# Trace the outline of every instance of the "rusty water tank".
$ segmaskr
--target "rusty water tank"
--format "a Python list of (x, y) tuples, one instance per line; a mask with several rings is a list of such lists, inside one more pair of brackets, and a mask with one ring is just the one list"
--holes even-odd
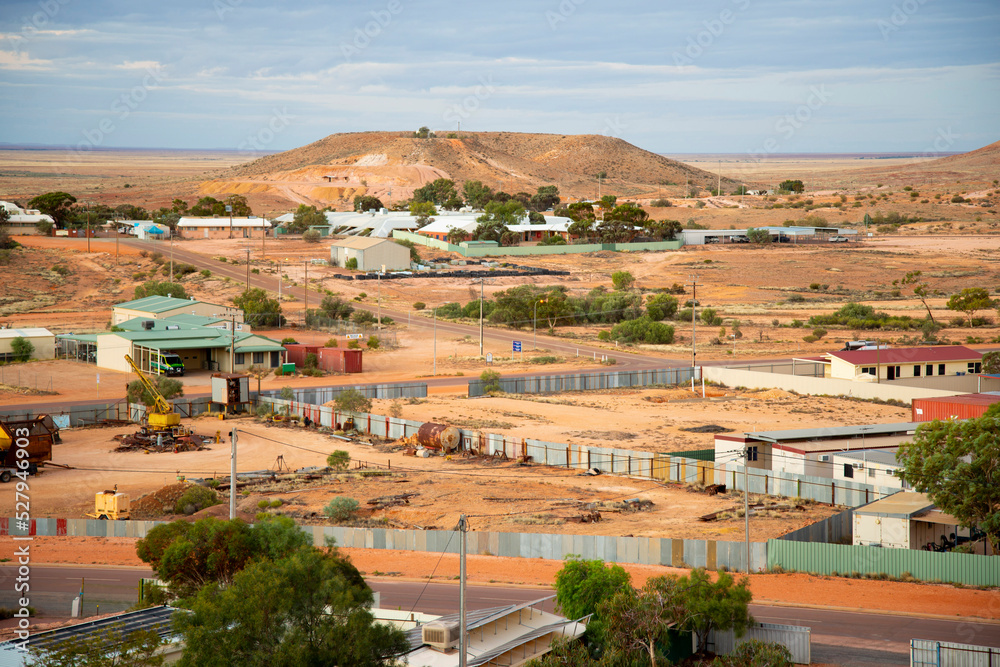
[(458, 449), (461, 441), (461, 436), (460, 432), (457, 428), (443, 424), (437, 423), (425, 423), (419, 427), (417, 434), (417, 442), (424, 447), (434, 449), (440, 449), (445, 452), (449, 452)]

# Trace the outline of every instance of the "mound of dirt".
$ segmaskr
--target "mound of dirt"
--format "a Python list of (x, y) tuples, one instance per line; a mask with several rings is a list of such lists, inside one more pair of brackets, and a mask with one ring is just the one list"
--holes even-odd
[(168, 514), (172, 514), (177, 501), (193, 484), (188, 482), (185, 482), (166, 486), (152, 493), (143, 496), (131, 503), (131, 515), (133, 519), (158, 519)]
[[(407, 132), (338, 133), (299, 148), (267, 156), (229, 169), (214, 180), (201, 183), (201, 192), (214, 194), (272, 192), (296, 201), (346, 202), (361, 193), (384, 197), (391, 189), (395, 200), (412, 195), (412, 190), (438, 178), (449, 178), (459, 183), (474, 179), (494, 187), (500, 182), (505, 192), (533, 192), (541, 185), (557, 184), (564, 195), (572, 193), (592, 196), (597, 173), (605, 173), (604, 192), (631, 195), (656, 191), (679, 194), (685, 183), (715, 187), (718, 176), (639, 148), (620, 139), (601, 135), (560, 135), (502, 132), (464, 133), (454, 138), (417, 139)], [(738, 183), (723, 178), (724, 187), (734, 187)]]

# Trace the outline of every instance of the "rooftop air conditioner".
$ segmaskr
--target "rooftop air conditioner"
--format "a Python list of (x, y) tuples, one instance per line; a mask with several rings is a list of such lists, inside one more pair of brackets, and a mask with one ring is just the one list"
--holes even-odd
[(142, 322), (142, 328), (146, 330), (152, 330), (155, 326), (155, 322), (151, 320), (147, 320)]
[(822, 462), (829, 462), (830, 460), (830, 455), (820, 455), (819, 457), (819, 461)]
[(435, 649), (441, 651), (446, 651), (455, 647), (459, 641), (460, 627), (458, 623), (429, 623), (422, 626), (422, 642)]

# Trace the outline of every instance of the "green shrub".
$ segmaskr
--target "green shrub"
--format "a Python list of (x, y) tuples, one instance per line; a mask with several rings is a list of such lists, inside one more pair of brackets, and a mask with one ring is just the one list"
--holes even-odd
[(296, 344), (297, 344), (297, 342), (295, 338), (291, 337), (286, 337), (281, 340), (281, 345)]
[(268, 500), (264, 499), (263, 499), (259, 501), (258, 500), (257, 507), (260, 509), (264, 509), (268, 508), (270, 504)]
[(361, 349), (361, 346), (358, 340), (352, 340), (348, 342), (348, 346), (346, 346), (350, 349)]
[(335, 470), (346, 470), (350, 463), (350, 454), (344, 450), (336, 450), (329, 455), (326, 462), (329, 467)]
[(376, 335), (371, 335), (367, 341), (367, 345), (368, 349), (372, 349), (372, 350), (380, 348), (380, 341)]
[(614, 325), (609, 335), (613, 339), (628, 343), (669, 344), (673, 342), (675, 332), (673, 326), (654, 321), (645, 315), (636, 319), (624, 321)]
[(792, 655), (788, 648), (781, 644), (774, 642), (767, 642), (755, 639), (742, 642), (728, 655), (718, 657), (711, 663), (712, 667), (793, 667)]
[(279, 508), (283, 505), (283, 501), (280, 499), (275, 499), (271, 501), (270, 506), (272, 508)]
[(352, 519), (357, 511), (360, 503), (355, 499), (347, 497), (338, 496), (331, 499), (328, 504), (324, 507), (323, 511), (326, 516), (332, 520), (339, 523), (348, 521)]
[[(303, 233), (302, 238), (304, 242), (311, 243), (319, 243), (321, 239), (321, 235), (319, 231), (314, 229), (309, 229)], [(355, 264), (356, 266), (356, 259)]]
[(206, 269), (203, 269), (200, 273), (202, 277), (207, 278), (211, 277), (212, 274), (210, 270)]
[(304, 367), (307, 369), (313, 369), (317, 368), (318, 364), (318, 356), (314, 353), (310, 353), (305, 354), (304, 363)]
[(483, 383), (483, 390), (487, 393), (498, 392), (501, 390), (500, 385), (501, 374), (497, 371), (491, 370), (485, 370), (480, 374), (480, 379)]
[(69, 274), (70, 270), (65, 266), (56, 264), (52, 267), (51, 271), (60, 275), (61, 276), (65, 276)]
[(827, 330), (822, 328), (815, 328), (812, 333), (812, 334), (817, 340), (823, 338), (827, 334)]
[(555, 356), (547, 355), (549, 356), (542, 356), (534, 357), (529, 360), (529, 363), (543, 365), (559, 363), (559, 358)]
[(214, 490), (197, 485), (193, 485), (180, 496), (175, 504), (174, 513), (190, 515), (205, 508), (219, 504), (218, 495)]
[(11, 340), (10, 344), (13, 361), (22, 362), (28, 361), (35, 350), (35, 347), (31, 341), (21, 336), (17, 336)]
[(422, 310), (426, 308), (426, 304), (422, 301), (418, 301), (413, 304), (413, 308), (418, 311)]
[(819, 340), (816, 336), (810, 334), (811, 335), (804, 336), (802, 340), (808, 343), (813, 343)]
[(349, 270), (357, 270), (358, 266), (357, 258), (349, 258), (345, 264), (345, 268)]
[(338, 347), (338, 342), (336, 338), (331, 338), (326, 341), (326, 342), (324, 346), (330, 348), (334, 348)]

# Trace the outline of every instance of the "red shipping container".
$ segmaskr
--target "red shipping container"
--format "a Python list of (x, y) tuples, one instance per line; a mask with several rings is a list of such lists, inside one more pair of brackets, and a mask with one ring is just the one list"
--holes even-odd
[(297, 344), (288, 344), (284, 345), (287, 352), (287, 362), (295, 364), (297, 369), (305, 366), (305, 358), (308, 353), (318, 354), (318, 352), (322, 347), (318, 345), (309, 345)]
[(362, 373), (362, 350), (353, 350), (349, 349), (324, 347), (319, 350), (317, 354), (319, 359), (319, 367), (324, 370), (345, 373)]
[(961, 420), (981, 417), (991, 405), (1000, 402), (1000, 395), (992, 394), (965, 394), (947, 397), (921, 398), (912, 400), (912, 422), (924, 422), (939, 420), (957, 419)]

